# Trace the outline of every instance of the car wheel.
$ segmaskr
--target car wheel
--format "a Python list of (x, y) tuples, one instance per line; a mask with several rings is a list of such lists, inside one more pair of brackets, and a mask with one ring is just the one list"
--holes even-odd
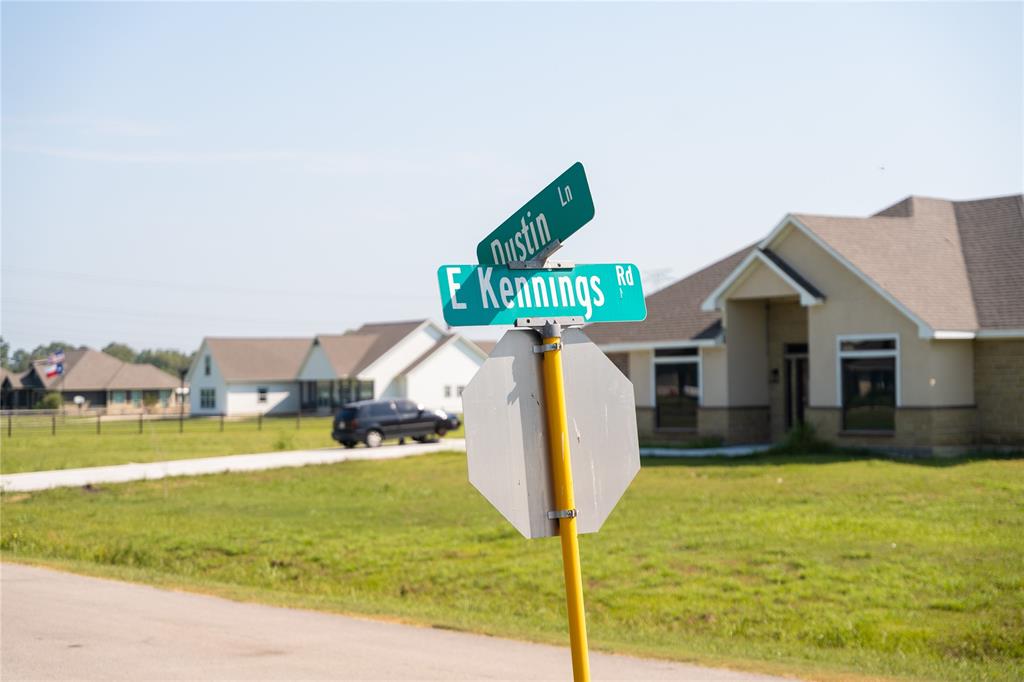
[(423, 443), (427, 442), (428, 438), (427, 436), (415, 436), (414, 439), (416, 442)]
[(367, 432), (365, 439), (365, 443), (367, 447), (374, 448), (380, 446), (383, 440), (383, 434), (379, 431), (374, 429)]
[(440, 437), (441, 437), (445, 436), (448, 431), (447, 427), (442, 425), (439, 425), (436, 430), (436, 434)]
[(345, 441), (343, 444), (344, 447), (348, 449), (354, 448), (356, 444), (354, 441)]

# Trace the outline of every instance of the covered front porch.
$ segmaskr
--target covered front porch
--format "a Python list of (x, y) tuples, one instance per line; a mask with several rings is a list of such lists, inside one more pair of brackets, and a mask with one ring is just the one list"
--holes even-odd
[(756, 249), (704, 302), (705, 309), (718, 310), (722, 315), (724, 345), (705, 352), (704, 369), (704, 399), (698, 411), (698, 433), (701, 437), (718, 436), (728, 443), (780, 442), (791, 429), (804, 423), (810, 395), (810, 375), (808, 323), (808, 309), (823, 303), (824, 296), (778, 256), (765, 249)]

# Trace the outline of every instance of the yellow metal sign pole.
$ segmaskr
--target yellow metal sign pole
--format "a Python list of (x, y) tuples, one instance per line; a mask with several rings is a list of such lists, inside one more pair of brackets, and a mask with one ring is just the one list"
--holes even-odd
[(550, 456), (556, 508), (554, 514), (558, 519), (563, 561), (574, 682), (589, 682), (590, 678), (588, 647), (577, 531), (577, 524), (570, 456), (561, 353), (561, 328), (557, 323), (543, 326), (543, 376)]

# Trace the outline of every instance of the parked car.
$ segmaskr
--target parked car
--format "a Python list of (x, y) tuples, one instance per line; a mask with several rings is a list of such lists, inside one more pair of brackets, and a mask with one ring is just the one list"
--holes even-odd
[(399, 438), (402, 443), (406, 437), (423, 442), (434, 436), (442, 436), (461, 425), (459, 418), (442, 410), (424, 409), (422, 405), (406, 399), (391, 400), (364, 400), (345, 405), (335, 416), (332, 433), (332, 438), (349, 449), (361, 441), (369, 447), (378, 447), (385, 438)]

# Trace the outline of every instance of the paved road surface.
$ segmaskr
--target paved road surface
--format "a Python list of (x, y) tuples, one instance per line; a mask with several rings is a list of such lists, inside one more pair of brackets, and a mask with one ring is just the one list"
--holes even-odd
[(9, 492), (27, 492), (62, 487), (79, 487), (87, 484), (116, 483), (143, 480), (154, 480), (172, 476), (189, 476), (229, 472), (251, 471), (318, 464), (327, 464), (360, 459), (391, 459), (447, 451), (465, 451), (465, 441), (460, 439), (446, 439), (436, 443), (381, 446), (373, 449), (358, 447), (353, 449), (333, 448), (175, 460), (159, 462), (20, 473), (0, 476), (0, 489)]
[[(86, 679), (119, 680), (543, 680), (570, 680), (570, 657), (566, 649), (443, 630), (409, 626), (307, 611), (261, 606), (6, 563), (0, 566), (2, 581), (0, 675), (5, 681)], [(703, 682), (768, 682), (781, 679), (685, 665), (594, 653), (592, 659), (593, 680), (699, 680)]]

